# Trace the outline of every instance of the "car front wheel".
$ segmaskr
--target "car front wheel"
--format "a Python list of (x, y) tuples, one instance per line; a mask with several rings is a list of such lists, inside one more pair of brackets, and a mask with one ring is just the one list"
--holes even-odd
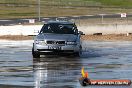
[(76, 52), (75, 51), (74, 56), (80, 57), (81, 56), (81, 52)]
[(40, 58), (40, 54), (36, 51), (35, 52), (33, 47), (32, 49), (32, 52), (33, 58)]
[(79, 51), (74, 53), (74, 55), (80, 57), (82, 53), (82, 46), (80, 46), (80, 50)]

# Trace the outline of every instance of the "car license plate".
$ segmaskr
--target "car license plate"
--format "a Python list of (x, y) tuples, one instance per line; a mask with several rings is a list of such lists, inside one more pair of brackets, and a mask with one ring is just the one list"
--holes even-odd
[(61, 50), (61, 47), (55, 46), (49, 46), (49, 49), (57, 50)]

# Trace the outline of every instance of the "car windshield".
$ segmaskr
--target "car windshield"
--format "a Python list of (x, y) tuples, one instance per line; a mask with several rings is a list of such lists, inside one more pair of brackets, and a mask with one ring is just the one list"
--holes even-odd
[(51, 23), (49, 24), (45, 24), (42, 28), (40, 32), (41, 33), (50, 33), (63, 34), (76, 34), (77, 30), (76, 26), (73, 24), (65, 24), (55, 23)]

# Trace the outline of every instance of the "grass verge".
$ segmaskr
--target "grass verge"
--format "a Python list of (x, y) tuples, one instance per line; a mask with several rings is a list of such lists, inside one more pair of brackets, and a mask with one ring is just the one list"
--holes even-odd
[[(67, 16), (71, 16), (78, 15), (76, 16), (83, 15), (87, 15), (104, 14), (109, 14), (122, 13), (127, 12), (125, 13), (131, 14), (132, 12), (132, 1), (130, 0), (96, 0), (40, 0), (41, 13), (41, 17), (47, 17)], [(0, 12), (0, 19), (21, 18), (29, 18), (38, 17), (38, 2), (35, 0), (0, 0), (0, 7), (1, 5)]]

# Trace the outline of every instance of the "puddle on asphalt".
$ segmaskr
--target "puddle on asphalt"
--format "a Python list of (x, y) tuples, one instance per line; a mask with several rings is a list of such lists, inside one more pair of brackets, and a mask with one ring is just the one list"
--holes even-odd
[[(81, 76), (81, 72), (80, 71), (83, 65), (85, 69), (85, 70), (89, 72), (89, 77), (92, 79), (128, 79), (132, 80), (132, 69), (131, 71), (132, 65), (132, 46), (131, 48), (132, 42), (110, 42), (90, 41), (83, 41), (83, 53), (81, 57), (63, 56), (55, 56), (57, 55), (43, 57), (39, 59), (40, 58), (35, 58), (33, 59), (31, 54), (32, 42), (34, 41), (3, 41), (0, 45), (0, 68), (1, 66), (0, 73), (0, 87), (4, 87), (6, 86), (12, 88), (64, 88), (83, 88), (78, 81), (79, 77)], [(85, 88), (131, 88), (132, 86), (111, 86), (88, 86)]]

